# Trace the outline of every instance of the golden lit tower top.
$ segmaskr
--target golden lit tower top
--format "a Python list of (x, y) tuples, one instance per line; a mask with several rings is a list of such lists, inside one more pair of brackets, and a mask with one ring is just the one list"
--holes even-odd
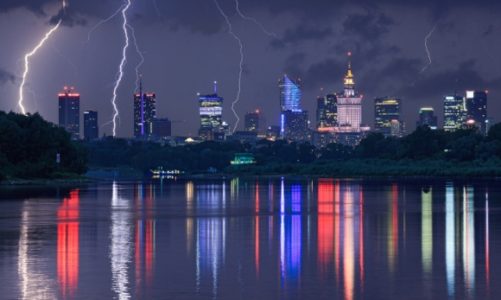
[(355, 84), (354, 77), (352, 70), (351, 63), (351, 57), (352, 53), (350, 52), (348, 52), (348, 69), (346, 75), (344, 79), (344, 84), (346, 88), (353, 88)]

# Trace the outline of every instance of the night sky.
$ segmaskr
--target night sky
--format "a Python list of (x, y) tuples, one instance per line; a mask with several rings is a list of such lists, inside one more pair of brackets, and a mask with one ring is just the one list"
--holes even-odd
[[(241, 12), (259, 21), (272, 35), (267, 35), (254, 22), (242, 19), (236, 12), (234, 0), (219, 0), (244, 44), (245, 60), (241, 101), (236, 108), (240, 115), (257, 108), (263, 111), (268, 125), (278, 124), (279, 104), (278, 78), (284, 73), (302, 78), (304, 85), (303, 107), (310, 111), (310, 121), (315, 122), (316, 99), (322, 86), (326, 92), (342, 91), (342, 80), (346, 67), (346, 53), (352, 50), (357, 89), (365, 95), (363, 122), (373, 127), (374, 98), (380, 96), (396, 96), (403, 99), (403, 116), (410, 130), (414, 128), (419, 106), (434, 106), (441, 120), (443, 96), (456, 90), (463, 94), (465, 89), (489, 90), (489, 116), (499, 122), (501, 106), (497, 100), (501, 91), (501, 59), (500, 20), (501, 2), (493, 0), (412, 0), (408, 1), (384, 0), (339, 1), (333, 0), (240, 0)], [(235, 121), (230, 106), (236, 95), (240, 56), (238, 44), (228, 33), (228, 27), (212, 0), (134, 0), (128, 14), (146, 60), (141, 69), (146, 90), (157, 92), (157, 115), (174, 121), (174, 135), (196, 135), (199, 126), (197, 92), (210, 93), (214, 79), (220, 83), (219, 93), (225, 98), (224, 119), (233, 125)], [(64, 17), (64, 25), (32, 59), (25, 105), (29, 112), (37, 112), (50, 121), (57, 122), (57, 94), (65, 85), (74, 86), (82, 94), (81, 110), (95, 109), (100, 113), (101, 132), (111, 134), (110, 122), (113, 113), (110, 101), (124, 41), (119, 15), (93, 32), (88, 42), (88, 33), (94, 25), (117, 10), (124, 2), (115, 0), (68, 0), (69, 7)], [(18, 88), (23, 68), (23, 57), (58, 19), (61, 2), (54, 0), (0, 0), (0, 90), (2, 95), (0, 110), (17, 111)], [(124, 80), (119, 92), (118, 105), (122, 118), (117, 136), (132, 137), (133, 94), (135, 86), (135, 66), (140, 60), (131, 45)], [(434, 29), (427, 42), (433, 63), (421, 72), (429, 64), (425, 47), (425, 37)]]

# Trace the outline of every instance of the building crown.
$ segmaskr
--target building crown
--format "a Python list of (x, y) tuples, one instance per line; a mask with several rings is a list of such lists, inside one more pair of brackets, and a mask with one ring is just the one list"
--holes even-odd
[(344, 83), (345, 87), (347, 87), (352, 88), (355, 84), (355, 82), (351, 64), (351, 52), (348, 52), (348, 69), (345, 77), (344, 78)]

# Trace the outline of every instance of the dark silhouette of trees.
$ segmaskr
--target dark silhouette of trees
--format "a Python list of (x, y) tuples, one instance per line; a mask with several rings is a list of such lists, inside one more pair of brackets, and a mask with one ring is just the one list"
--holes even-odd
[[(39, 114), (29, 115), (25, 116), (20, 114), (0, 112), (0, 176), (4, 178), (46, 178), (62, 176), (64, 173), (83, 174), (86, 170), (86, 154), (84, 148), (80, 145), (71, 141), (70, 136), (65, 130), (54, 125), (44, 120)], [(59, 165), (56, 160), (58, 153), (60, 157)]]

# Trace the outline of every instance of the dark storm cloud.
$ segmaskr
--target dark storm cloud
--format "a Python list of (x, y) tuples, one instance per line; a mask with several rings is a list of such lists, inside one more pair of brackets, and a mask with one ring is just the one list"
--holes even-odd
[(23, 7), (35, 12), (42, 14), (43, 10), (42, 11), (43, 6), (47, 4), (47, 3), (54, 2), (53, 0), (3, 0), (1, 1), (0, 2), (0, 12), (4, 12), (9, 10)]
[(321, 87), (325, 87), (338, 86), (341, 81), (342, 77), (346, 71), (347, 66), (345, 62), (340, 62), (336, 60), (332, 59), (327, 59), (327, 60), (313, 64), (308, 67), (304, 75), (305, 88), (309, 90), (314, 89)]
[(411, 86), (417, 79), (423, 63), (420, 59), (399, 57), (391, 60), (380, 68), (373, 68), (366, 70), (365, 74), (360, 81), (364, 83), (363, 88), (367, 91), (380, 94), (394, 95), (396, 91), (401, 89), (402, 86)]
[(70, 8), (69, 8), (65, 10), (60, 10), (58, 14), (54, 16), (50, 19), (50, 24), (55, 25), (53, 24), (57, 24), (61, 19), (62, 21), (62, 25), (65, 26), (69, 27), (78, 26), (84, 26), (87, 24), (87, 20), (81, 15)]
[(373, 14), (367, 13), (365, 14), (355, 14), (349, 15), (343, 23), (343, 30), (345, 35), (353, 36), (353, 35), (357, 36), (362, 39), (369, 42), (380, 39), (382, 35), (389, 32), (389, 26), (396, 24), (392, 19), (385, 15), (380, 13), (378, 14)]
[(474, 69), (475, 65), (475, 61), (469, 60), (462, 63), (455, 69), (444, 71), (424, 77), (417, 81), (414, 85), (403, 88), (399, 93), (403, 95), (412, 95), (413, 98), (423, 98), (423, 99), (451, 93), (454, 93), (455, 90), (459, 91), (463, 91), (467, 89), (486, 89), (493, 88), (501, 82), (501, 78), (497, 78), (492, 80), (486, 80)]
[(2, 85), (9, 82), (11, 83), (15, 83), (16, 79), (17, 79), (16, 76), (9, 72), (5, 70), (0, 68), (0, 84), (2, 84)]
[(284, 63), (284, 67), (285, 73), (290, 75), (294, 77), (301, 77), (304, 73), (304, 71), (299, 67), (304, 63), (307, 56), (306, 53), (301, 52), (297, 52), (288, 56)]
[(323, 40), (332, 35), (333, 33), (332, 29), (328, 27), (323, 28), (311, 27), (305, 27), (304, 25), (300, 25), (292, 29), (287, 29), (282, 38), (274, 39), (270, 44), (275, 48), (284, 48), (285, 46), (307, 41), (313, 41), (318, 42)]
[[(479, 9), (483, 8), (496, 9), (501, 8), (501, 2), (494, 0), (479, 0), (474, 2), (469, 0), (445, 0), (441, 1), (429, 0), (412, 0), (404, 2), (400, 0), (380, 0), (375, 5), (373, 0), (362, 0), (355, 2), (347, 0), (314, 0), (310, 1), (298, 0), (240, 0), (242, 10), (249, 13), (268, 12), (275, 15), (291, 13), (304, 20), (320, 22), (338, 17), (344, 6), (359, 6), (369, 10), (386, 5), (413, 7), (423, 7), (429, 10), (434, 17), (445, 14), (453, 7), (472, 5)], [(209, 0), (152, 1), (133, 2), (133, 6), (141, 8), (141, 14), (147, 14), (147, 20), (161, 19), (169, 24), (172, 29), (186, 28), (194, 32), (199, 32), (205, 34), (212, 34), (220, 31), (224, 21), (219, 16), (214, 6), (214, 2)], [(66, 26), (85, 25), (85, 19), (89, 17), (105, 18), (124, 3), (120, 0), (67, 0), (69, 6), (64, 22)], [(383, 33), (385, 29), (392, 21), (381, 15), (374, 19), (370, 14), (365, 15), (354, 15), (345, 23), (349, 27), (353, 27), (353, 31), (366, 37), (375, 38)], [(0, 0), (0, 12), (5, 12), (17, 8), (25, 8), (42, 15), (45, 15), (44, 8), (47, 4), (57, 5), (61, 0)], [(219, 0), (229, 17), (235, 18), (235, 0)], [(294, 39), (294, 32), (290, 32), (288, 37)], [(295, 33), (301, 35), (300, 31)]]

